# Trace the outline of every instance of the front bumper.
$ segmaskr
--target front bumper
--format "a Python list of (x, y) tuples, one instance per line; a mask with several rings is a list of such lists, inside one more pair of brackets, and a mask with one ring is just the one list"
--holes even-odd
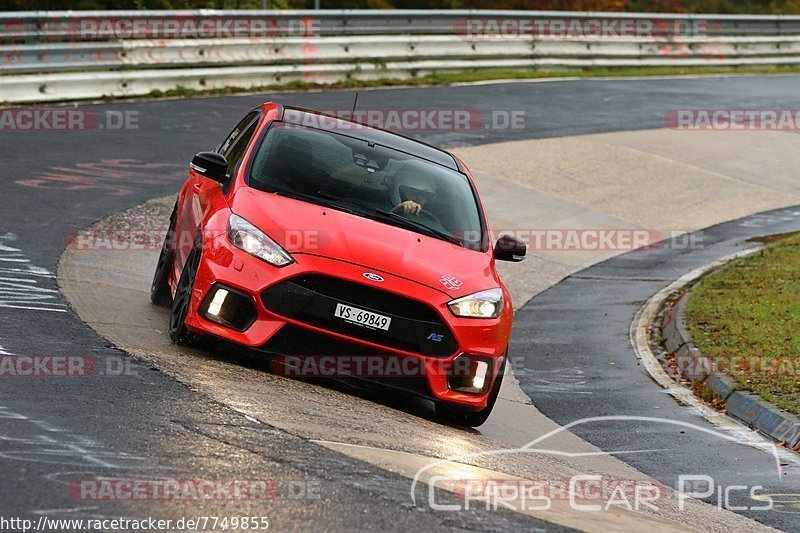
[[(498, 319), (467, 319), (453, 316), (446, 305), (451, 299), (448, 295), (415, 282), (382, 272), (383, 282), (368, 281), (363, 275), (369, 268), (334, 259), (301, 253), (292, 254), (296, 262), (281, 268), (274, 267), (232, 246), (222, 235), (205, 243), (186, 325), (193, 331), (217, 336), (239, 344), (271, 353), (302, 356), (323, 356), (337, 359), (337, 368), (344, 366), (341, 358), (381, 358), (385, 363), (367, 367), (367, 375), (355, 375), (414, 392), (435, 400), (456, 403), (480, 409), (484, 407), (507, 346), (511, 324), (510, 303)], [(493, 362), (487, 391), (479, 394), (455, 391), (448, 387), (448, 373), (462, 353)], [(249, 299), (253, 316), (239, 328), (209, 320), (208, 309), (215, 292), (221, 287), (240, 297)], [(339, 321), (329, 311), (337, 302), (392, 316), (393, 324), (386, 333)], [(335, 284), (328, 284), (324, 290), (295, 282), (324, 274), (326, 278), (340, 281), (345, 290), (335, 291)], [(417, 317), (412, 304), (395, 313), (386, 310), (397, 297), (428, 308), (427, 314), (421, 306)], [(370, 291), (386, 292), (379, 305), (365, 296), (381, 296)], [(414, 375), (413, 385), (408, 385), (409, 371)], [(400, 365), (386, 363), (392, 359), (400, 360)], [(364, 371), (363, 361), (357, 366), (357, 372)]]

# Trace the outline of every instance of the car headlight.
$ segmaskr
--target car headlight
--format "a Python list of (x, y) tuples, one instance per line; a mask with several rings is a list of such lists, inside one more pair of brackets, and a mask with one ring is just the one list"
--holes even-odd
[(459, 298), (448, 303), (448, 306), (453, 314), (461, 317), (484, 318), (496, 318), (500, 316), (503, 306), (503, 294), (501, 288), (495, 288), (482, 291), (466, 296)]
[(245, 219), (232, 213), (228, 221), (227, 236), (230, 242), (236, 247), (277, 267), (283, 267), (294, 262), (293, 258), (279, 245), (258, 228)]

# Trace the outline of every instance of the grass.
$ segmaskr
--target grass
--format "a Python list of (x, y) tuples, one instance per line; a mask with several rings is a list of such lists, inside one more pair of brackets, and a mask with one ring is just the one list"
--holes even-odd
[(693, 341), (700, 350), (736, 381), (738, 387), (755, 393), (783, 409), (800, 415), (800, 233), (782, 235), (764, 240), (766, 247), (762, 252), (731, 262), (721, 269), (705, 276), (692, 292), (687, 303), (686, 319)]
[(592, 78), (681, 75), (738, 74), (800, 74), (800, 65), (784, 66), (720, 67), (662, 67), (602, 68), (551, 70), (488, 70), (436, 73), (408, 78), (386, 78), (371, 80), (362, 80), (354, 78), (327, 84), (322, 84), (296, 81), (251, 87), (228, 87), (217, 89), (198, 90), (181, 87), (165, 91), (152, 91), (148, 96), (155, 97), (176, 97), (222, 95), (248, 92), (285, 91), (289, 90), (300, 91), (307, 90), (405, 86), (446, 85), (456, 83), (511, 79), (532, 79), (558, 77), (575, 77)]

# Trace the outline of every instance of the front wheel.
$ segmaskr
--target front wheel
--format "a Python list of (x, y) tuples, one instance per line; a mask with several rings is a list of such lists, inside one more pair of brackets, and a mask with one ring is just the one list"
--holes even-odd
[(199, 242), (194, 248), (187, 259), (180, 278), (172, 304), (170, 315), (169, 334), (172, 342), (178, 345), (191, 346), (198, 344), (201, 339), (201, 336), (189, 330), (185, 323), (189, 310), (197, 272), (200, 263), (201, 253)]
[(492, 389), (489, 395), (486, 407), (478, 411), (471, 410), (463, 406), (446, 402), (436, 402), (435, 407), (437, 418), (442, 422), (451, 425), (467, 427), (477, 427), (485, 423), (492, 411), (496, 402), (502, 384), (506, 363), (505, 357)]
[(151, 285), (151, 303), (164, 307), (169, 307), (172, 301), (171, 289), (169, 283), (169, 279), (173, 264), (174, 258), (175, 228), (176, 224), (176, 207), (170, 217), (170, 223), (159, 256), (157, 264)]

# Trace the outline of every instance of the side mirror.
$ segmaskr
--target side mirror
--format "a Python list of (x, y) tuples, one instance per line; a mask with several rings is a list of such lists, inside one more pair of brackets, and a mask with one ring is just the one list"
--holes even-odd
[(191, 169), (198, 174), (223, 184), (227, 182), (227, 162), (224, 156), (215, 152), (199, 152), (194, 157), (190, 165)]
[(499, 238), (494, 248), (494, 256), (496, 260), (516, 262), (522, 261), (525, 257), (527, 248), (525, 243), (519, 239), (510, 235), (502, 235)]

